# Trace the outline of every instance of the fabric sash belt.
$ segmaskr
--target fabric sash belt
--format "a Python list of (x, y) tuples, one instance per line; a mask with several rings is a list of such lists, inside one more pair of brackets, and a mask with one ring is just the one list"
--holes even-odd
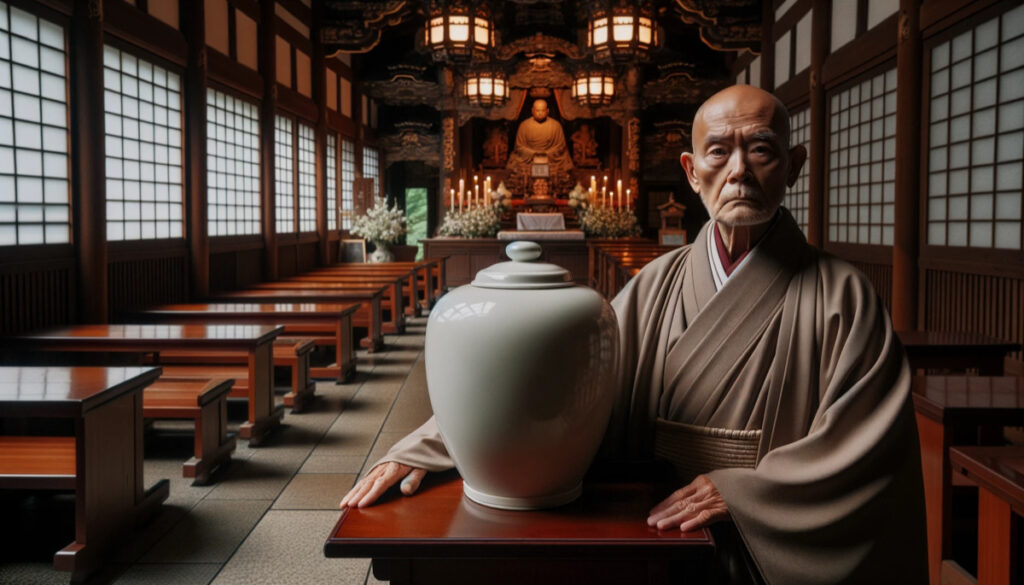
[(699, 426), (665, 420), (658, 417), (656, 422), (654, 451), (655, 457), (667, 460), (674, 466), (680, 480), (689, 483), (698, 475), (722, 468), (754, 468), (758, 460), (758, 451), (762, 430), (738, 430)]

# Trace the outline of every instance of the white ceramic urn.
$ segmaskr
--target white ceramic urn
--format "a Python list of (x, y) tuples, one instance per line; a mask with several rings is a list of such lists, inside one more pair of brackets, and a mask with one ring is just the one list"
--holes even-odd
[(512, 261), (495, 264), (478, 272), (473, 282), (450, 292), (439, 300), (428, 320), (425, 351), (428, 390), (436, 421), (446, 446), (462, 476), (467, 497), (483, 505), (507, 509), (533, 509), (557, 506), (573, 500), (580, 494), (582, 478), (600, 446), (614, 402), (618, 337), (615, 316), (609, 304), (595, 290), (574, 284), (567, 270), (552, 264), (536, 262), (542, 250), (537, 243), (520, 241), (509, 244), (505, 251)]

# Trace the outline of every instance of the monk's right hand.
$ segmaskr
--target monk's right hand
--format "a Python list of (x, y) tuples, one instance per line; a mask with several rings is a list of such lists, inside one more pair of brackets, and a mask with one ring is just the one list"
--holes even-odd
[(401, 481), (400, 491), (404, 495), (409, 496), (415, 493), (426, 473), (425, 469), (416, 468), (396, 462), (385, 462), (375, 467), (365, 476), (357, 482), (340, 502), (340, 508), (363, 508), (371, 505), (394, 484)]

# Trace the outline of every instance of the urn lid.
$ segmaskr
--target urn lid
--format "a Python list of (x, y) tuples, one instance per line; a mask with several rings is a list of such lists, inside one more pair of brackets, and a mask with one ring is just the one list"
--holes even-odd
[(553, 264), (536, 261), (541, 255), (541, 246), (534, 242), (526, 241), (515, 241), (506, 246), (506, 253), (511, 261), (496, 263), (478, 272), (471, 284), (477, 287), (505, 289), (544, 289), (573, 287), (574, 283), (570, 273), (566, 269)]

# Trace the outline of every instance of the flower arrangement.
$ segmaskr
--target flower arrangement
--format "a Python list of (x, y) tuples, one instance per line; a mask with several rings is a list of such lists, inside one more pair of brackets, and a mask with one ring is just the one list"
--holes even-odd
[(631, 209), (619, 207), (592, 207), (580, 216), (581, 227), (588, 237), (615, 238), (635, 236), (640, 234), (641, 230), (636, 217)]
[(578, 183), (568, 194), (568, 205), (575, 210), (583, 230), (587, 237), (616, 238), (633, 236), (639, 234), (641, 230), (632, 209), (621, 207), (596, 205), (590, 199), (590, 193)]
[(451, 210), (447, 212), (438, 233), (443, 236), (474, 238), (484, 238), (495, 237), (501, 226), (501, 216), (504, 209), (511, 207), (510, 194), (502, 183), (499, 189), (491, 193), (491, 203), (487, 205), (480, 205), (461, 210)]
[(396, 205), (389, 208), (385, 199), (377, 197), (374, 202), (374, 206), (368, 209), (365, 214), (355, 218), (351, 229), (351, 233), (372, 242), (376, 245), (397, 243), (407, 232), (405, 212)]

